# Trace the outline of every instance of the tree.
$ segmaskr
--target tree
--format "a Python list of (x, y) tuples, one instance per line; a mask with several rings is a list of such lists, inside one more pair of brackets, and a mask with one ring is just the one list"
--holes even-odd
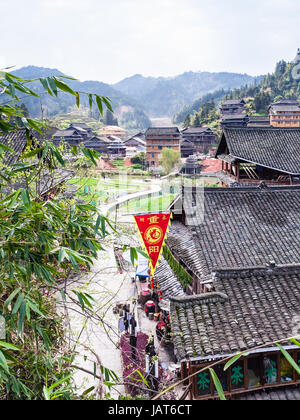
[(114, 114), (110, 110), (106, 110), (105, 118), (104, 121), (105, 125), (111, 126), (113, 125), (118, 126), (118, 122), (117, 118), (114, 118)]
[[(36, 132), (43, 136), (44, 123), (25, 116), (25, 109), (19, 106), (17, 92), (29, 97), (38, 97), (37, 93), (28, 87), (28, 82), (4, 71), (0, 75), (0, 91), (4, 98), (0, 105), (0, 132), (9, 134), (21, 129), (27, 132), (27, 148), (16, 163), (7, 165), (7, 155), (14, 155), (14, 149), (0, 143), (0, 314), (6, 322), (6, 341), (0, 341), (0, 399), (70, 399), (74, 397), (75, 390), (70, 381), (73, 374), (71, 366), (74, 354), (64, 347), (65, 336), (61, 317), (56, 313), (54, 295), (61, 294), (62, 300), (68, 299), (82, 311), (93, 308), (93, 297), (75, 289), (67, 295), (59, 283), (68, 281), (71, 274), (83, 268), (89, 269), (98, 251), (102, 249), (101, 242), (107, 233), (108, 220), (100, 214), (93, 204), (81, 204), (70, 198), (65, 198), (51, 190), (60, 168), (64, 168), (66, 164), (59, 150), (50, 141), (33, 138)], [(55, 77), (36, 79), (43, 86), (47, 94), (56, 96), (62, 91), (74, 96), (77, 106), (79, 106), (79, 92), (74, 92), (62, 79)], [(72, 153), (76, 156), (80, 153), (95, 164), (98, 155), (95, 151), (81, 147), (72, 147)], [(103, 110), (103, 104), (111, 108), (108, 98), (87, 93), (91, 107), (96, 102), (101, 114)], [(45, 175), (50, 189), (46, 195), (42, 193)], [(98, 322), (106, 322), (100, 317)]]
[(184, 119), (183, 125), (185, 129), (186, 128), (187, 128), (191, 126), (191, 118), (190, 114), (187, 114), (185, 118)]
[(160, 164), (164, 169), (166, 173), (170, 173), (170, 172), (179, 161), (180, 159), (180, 155), (179, 151), (173, 149), (165, 148), (162, 151), (162, 157), (160, 163)]
[(144, 166), (145, 164), (146, 156), (145, 152), (141, 152), (137, 154), (131, 158), (131, 162), (134, 164), (138, 164)]
[(195, 113), (194, 115), (193, 124), (192, 122), (193, 127), (201, 127), (201, 122), (199, 113)]

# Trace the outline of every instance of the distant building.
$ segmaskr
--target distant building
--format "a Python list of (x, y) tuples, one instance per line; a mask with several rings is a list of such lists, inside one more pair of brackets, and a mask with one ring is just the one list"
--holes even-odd
[(269, 106), (269, 112), (270, 124), (275, 127), (300, 127), (300, 108), (299, 104), (297, 100), (288, 100), (284, 99), (274, 103)]
[(180, 171), (181, 174), (192, 176), (199, 175), (201, 172), (201, 166), (198, 162), (197, 158), (195, 156), (191, 156), (187, 158), (185, 163)]
[(70, 123), (69, 129), (76, 128), (74, 129), (82, 130), (83, 135), (91, 136), (93, 135), (92, 128), (90, 127), (85, 123), (72, 123), (71, 125)]
[(93, 136), (84, 143), (85, 147), (88, 148), (93, 149), (102, 154), (107, 154), (108, 152), (108, 148), (111, 143), (111, 142), (108, 138), (99, 136)]
[(269, 117), (267, 116), (249, 116), (247, 127), (269, 127), (270, 125)]
[(245, 101), (243, 100), (227, 100), (221, 105), (220, 110), (221, 116), (236, 114), (242, 114), (245, 109)]
[(55, 146), (59, 146), (60, 142), (65, 142), (71, 146), (77, 146), (84, 142), (86, 139), (87, 141), (87, 134), (83, 135), (82, 130), (73, 128), (69, 128), (65, 130), (57, 130), (54, 134), (52, 138), (52, 140)]
[(145, 134), (141, 132), (137, 134), (124, 141), (124, 145), (127, 147), (135, 147), (137, 151), (145, 151), (146, 149), (146, 143)]
[(110, 145), (108, 147), (108, 155), (111, 155), (121, 157), (125, 157), (126, 155), (126, 148), (123, 143), (119, 142), (113, 142), (115, 143), (110, 143)]
[(193, 142), (189, 140), (185, 139), (182, 139), (180, 143), (181, 158), (185, 158), (195, 154), (196, 149)]
[(121, 127), (117, 126), (104, 126), (99, 130), (98, 131), (99, 135), (104, 136), (110, 136), (110, 135), (118, 137), (122, 139), (125, 139), (126, 137), (126, 130)]
[(231, 114), (227, 115), (223, 115), (222, 119), (221, 120), (221, 126), (222, 128), (231, 127), (247, 127), (247, 126), (249, 122), (249, 116), (246, 114)]
[(147, 165), (150, 170), (159, 168), (160, 164), (159, 163), (161, 156), (162, 150), (166, 148), (174, 150), (180, 152), (180, 143), (181, 135), (179, 129), (176, 127), (154, 127), (148, 129), (145, 134), (146, 140), (146, 159)]
[[(188, 127), (181, 131), (182, 138), (186, 142), (191, 142), (194, 147), (194, 152), (189, 154), (190, 155), (194, 153), (203, 153), (218, 142), (218, 137), (210, 128), (206, 127)], [(182, 149), (184, 153), (186, 148), (188, 147), (188, 143), (184, 143)]]

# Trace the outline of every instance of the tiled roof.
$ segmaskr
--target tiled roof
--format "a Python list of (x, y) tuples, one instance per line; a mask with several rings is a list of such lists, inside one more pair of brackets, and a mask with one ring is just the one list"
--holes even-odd
[(248, 393), (241, 396), (234, 397), (237, 400), (257, 400), (257, 401), (261, 400), (265, 401), (270, 400), (277, 401), (284, 400), (282, 401), (300, 400), (300, 385), (293, 387), (285, 387), (275, 390), (271, 390), (265, 389), (264, 391)]
[(238, 100), (240, 99), (236, 100), (225, 100), (222, 105), (243, 105), (246, 103), (242, 100)]
[(172, 134), (176, 135), (180, 134), (178, 127), (151, 127), (153, 128), (148, 128), (145, 134), (146, 136), (153, 135), (167, 135)]
[(216, 155), (224, 153), (224, 145), (227, 144), (230, 156), (249, 162), (255, 163), (261, 166), (273, 169), (295, 175), (300, 173), (300, 128), (279, 128), (269, 127), (251, 128), (224, 128), (222, 139)]
[(80, 128), (86, 130), (91, 130), (91, 128), (85, 123), (81, 123), (75, 122), (77, 123), (72, 123), (71, 122), (70, 127)]
[(17, 162), (20, 156), (24, 151), (27, 145), (26, 129), (22, 129), (21, 130), (17, 130), (4, 135), (0, 135), (0, 143), (8, 147), (14, 151), (14, 153), (9, 152), (5, 153), (5, 157), (6, 157), (5, 163), (9, 165), (13, 164)]
[(300, 112), (300, 108), (299, 105), (272, 105), (271, 108), (271, 113), (272, 111), (279, 112)]
[(162, 257), (159, 265), (155, 273), (155, 279), (158, 283), (161, 291), (162, 291), (164, 299), (168, 299), (172, 296), (184, 296), (185, 294), (181, 284), (166, 260)]
[[(293, 329), (295, 325), (300, 301), (300, 265), (271, 267), (254, 267), (250, 269), (242, 269), (224, 270), (217, 272), (214, 282), (215, 292), (199, 295), (171, 298), (171, 320), (175, 353), (179, 360), (228, 356), (240, 351), (250, 350), (258, 346), (264, 346), (273, 347), (272, 343), (293, 336)], [(284, 345), (293, 345), (290, 341)]]
[(73, 129), (59, 130), (58, 130), (54, 133), (54, 137), (69, 137), (74, 135), (80, 137), (81, 137), (77, 130), (74, 127)]
[(94, 137), (90, 137), (85, 143), (86, 145), (88, 142), (92, 142), (97, 144), (98, 143), (109, 144), (111, 143), (111, 139), (110, 141), (107, 137), (101, 136), (92, 136)]
[(270, 120), (269, 116), (249, 116), (249, 120), (247, 126), (250, 127), (269, 127), (270, 125)]
[[(263, 265), (273, 260), (278, 264), (291, 264), (300, 262), (300, 187), (273, 187), (267, 188), (252, 187), (238, 188), (205, 188), (203, 194), (201, 188), (198, 192), (185, 187), (184, 200), (184, 208), (187, 227), (177, 221), (172, 223), (167, 241), (175, 249), (187, 248), (189, 258), (185, 263), (190, 267), (197, 266), (197, 275), (200, 280), (207, 280), (217, 268), (228, 267), (238, 267)], [(182, 260), (187, 258), (183, 253)]]
[(212, 133), (212, 130), (208, 127), (190, 127), (183, 130), (182, 129), (182, 133), (183, 135), (192, 134), (203, 134), (204, 132), (208, 132)]
[(195, 244), (193, 240), (193, 235), (191, 230), (181, 223), (174, 220), (171, 225), (171, 229), (168, 235), (167, 244), (171, 251), (177, 258), (178, 261), (185, 266), (185, 267), (190, 274), (193, 273), (200, 278), (202, 273), (201, 268), (202, 266), (199, 254), (196, 249)]
[(246, 114), (229, 114), (227, 115), (222, 115), (222, 121), (225, 120), (233, 120), (240, 119), (238, 120), (243, 119), (248, 119), (248, 115)]

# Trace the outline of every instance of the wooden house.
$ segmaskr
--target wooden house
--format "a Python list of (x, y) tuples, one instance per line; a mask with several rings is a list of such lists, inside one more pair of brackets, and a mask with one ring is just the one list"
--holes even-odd
[[(191, 399), (217, 399), (218, 395), (209, 371), (202, 369), (215, 363), (213, 368), (219, 379), (226, 398), (237, 400), (280, 400), (300, 399), (300, 375), (285, 358), (274, 342), (282, 340), (281, 344), (298, 366), (300, 362), (300, 348), (287, 338), (295, 335), (295, 326), (299, 320), (297, 309), (300, 301), (300, 265), (287, 265), (276, 267), (272, 265), (268, 267), (258, 267), (234, 269), (221, 269), (216, 272), (212, 285), (214, 291), (201, 295), (170, 298), (171, 320), (174, 347), (177, 360), (181, 363), (182, 379), (194, 374), (185, 384), (190, 387)], [(238, 359), (224, 372), (224, 367), (227, 361), (243, 350), (248, 352)]]
[(191, 140), (183, 139), (180, 142), (180, 150), (181, 156), (182, 158), (186, 158), (190, 156), (195, 154), (196, 150), (194, 143)]
[(225, 100), (220, 107), (220, 113), (222, 117), (226, 115), (232, 115), (234, 114), (239, 115), (243, 113), (244, 110), (245, 112), (245, 101), (243, 100), (238, 100), (240, 99), (236, 100)]
[(181, 131), (181, 134), (184, 141), (188, 141), (192, 143), (194, 147), (194, 153), (206, 153), (210, 147), (218, 142), (218, 137), (210, 128), (206, 127), (189, 127)]
[(79, 123), (75, 122), (77, 123), (71, 123), (69, 127), (69, 129), (73, 129), (74, 128), (82, 132), (83, 134), (83, 136), (91, 137), (93, 135), (92, 128), (90, 127), (85, 123)]
[[(11, 165), (16, 163), (25, 150), (27, 146), (27, 138), (25, 129), (21, 129), (5, 134), (0, 135), (0, 143), (9, 148), (13, 150), (13, 152), (5, 152), (5, 165)], [(30, 138), (33, 137), (31, 133)]]
[(286, 185), (293, 184), (300, 184), (300, 128), (276, 128), (271, 127), (245, 128), (228, 128), (224, 129), (219, 146), (216, 153), (216, 157), (222, 161), (222, 172), (228, 176), (229, 181), (237, 182), (243, 184), (258, 184), (263, 181), (268, 184)]
[(249, 116), (246, 114), (231, 114), (227, 115), (222, 116), (220, 124), (223, 129), (229, 127), (247, 127), (249, 123)]
[(154, 127), (148, 129), (145, 134), (146, 140), (146, 158), (147, 164), (150, 170), (159, 168), (161, 155), (164, 148), (168, 148), (180, 152), (180, 143), (181, 135), (179, 129), (176, 127)]
[(270, 125), (274, 127), (300, 127), (300, 108), (299, 104), (297, 100), (289, 100), (285, 99), (274, 103), (270, 105), (269, 109), (269, 113)]
[(135, 147), (138, 152), (145, 151), (146, 149), (146, 141), (144, 133), (141, 132), (131, 137), (124, 141), (124, 145), (127, 147)]
[(83, 130), (79, 129), (71, 128), (72, 129), (61, 130), (57, 130), (54, 134), (52, 138), (52, 140), (55, 146), (59, 146), (60, 143), (63, 142), (67, 143), (70, 146), (78, 146), (82, 143), (84, 143), (87, 139), (87, 135), (82, 134)]
[(198, 160), (195, 156), (191, 156), (187, 158), (183, 166), (180, 171), (181, 174), (191, 176), (195, 176), (200, 174), (201, 172), (201, 164), (199, 164)]
[(84, 144), (86, 148), (88, 148), (93, 149), (102, 154), (108, 154), (108, 148), (111, 143), (111, 142), (108, 138), (100, 136), (92, 136), (92, 137), (85, 141)]
[[(194, 399), (214, 399), (218, 397), (209, 373), (201, 375), (198, 371), (212, 363), (216, 363), (215, 370), (220, 379), (226, 396), (231, 399), (300, 399), (299, 386), (300, 378), (296, 371), (288, 364), (274, 342), (299, 334), (299, 317), (296, 312), (300, 301), (300, 245), (299, 241), (300, 227), (300, 187), (294, 186), (261, 187), (209, 188), (185, 187), (171, 206), (174, 218), (165, 244), (174, 259), (189, 276), (191, 281), (185, 288), (186, 296), (171, 297), (171, 322), (175, 355), (181, 366), (183, 379), (196, 372), (194, 377), (185, 381), (190, 390), (190, 397)], [(296, 362), (300, 361), (299, 347), (285, 340), (282, 345)], [(223, 371), (225, 360), (247, 349), (249, 353), (235, 362), (227, 372)]]

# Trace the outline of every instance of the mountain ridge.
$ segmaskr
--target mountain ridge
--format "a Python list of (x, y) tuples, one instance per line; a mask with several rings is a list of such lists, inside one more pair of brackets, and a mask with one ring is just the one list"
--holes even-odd
[(262, 76), (253, 77), (247, 74), (224, 72), (188, 71), (176, 76), (168, 77), (157, 77), (145, 76), (138, 74), (128, 77), (112, 85), (116, 89), (127, 95), (134, 96), (137, 101), (143, 104), (145, 110), (150, 117), (170, 117), (177, 113), (185, 106), (190, 104), (200, 97), (222, 89), (228, 90), (247, 85), (255, 84)]

